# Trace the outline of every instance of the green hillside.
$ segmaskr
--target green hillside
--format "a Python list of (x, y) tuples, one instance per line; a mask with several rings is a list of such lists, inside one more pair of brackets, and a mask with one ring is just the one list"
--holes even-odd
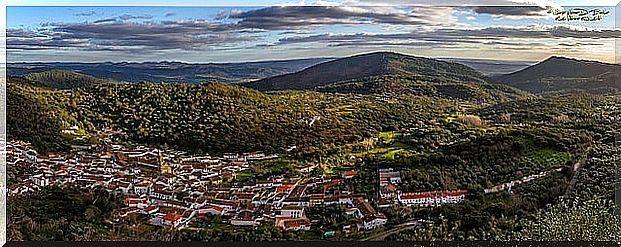
[(481, 73), (465, 65), (432, 59), (389, 52), (375, 52), (338, 59), (313, 66), (298, 72), (283, 75), (264, 79), (244, 84), (249, 87), (264, 91), (294, 89), (309, 89), (337, 82), (353, 80), (369, 80), (375, 77), (391, 76), (406, 77), (413, 81), (442, 82), (486, 83), (488, 79)]
[(554, 56), (527, 68), (513, 73), (497, 76), (492, 79), (496, 82), (501, 83), (535, 93), (566, 92), (579, 91), (597, 93), (608, 93), (621, 90), (621, 65), (604, 63), (593, 61), (588, 61)]
[(72, 71), (62, 70), (58, 70), (54, 69), (48, 71), (35, 73), (31, 73), (24, 76), (26, 78), (41, 85), (52, 88), (65, 89), (85, 87), (93, 86), (97, 84), (110, 82), (110, 81), (97, 78), (92, 76), (79, 73)]
[[(9, 133), (12, 137), (32, 140), (37, 136), (53, 136), (63, 127), (79, 123), (81, 129), (96, 130), (105, 127), (111, 127), (125, 131), (127, 141), (160, 145), (165, 143), (188, 150), (218, 152), (248, 150), (263, 150), (267, 152), (280, 152), (292, 145), (309, 152), (325, 152), (326, 145), (342, 145), (385, 130), (390, 130), (413, 121), (426, 121), (430, 116), (452, 111), (454, 104), (444, 98), (404, 95), (389, 100), (381, 95), (342, 95), (313, 92), (296, 92), (268, 94), (238, 86), (213, 83), (196, 85), (184, 84), (158, 84), (144, 83), (138, 84), (112, 83), (98, 84), (92, 87), (61, 90), (10, 82), (8, 100), (17, 104), (10, 106)], [(46, 126), (39, 127), (22, 124), (42, 114), (47, 118), (37, 117), (38, 121), (45, 121)], [(32, 102), (26, 104), (16, 103), (27, 99)], [(41, 109), (30, 109), (39, 105)]]

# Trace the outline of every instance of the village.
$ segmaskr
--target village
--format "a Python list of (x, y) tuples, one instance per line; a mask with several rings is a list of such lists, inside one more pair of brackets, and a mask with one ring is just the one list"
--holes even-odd
[[(8, 187), (8, 196), (13, 197), (35, 191), (46, 186), (78, 186), (84, 188), (100, 188), (124, 193), (126, 207), (115, 214), (116, 221), (131, 214), (143, 214), (150, 218), (148, 223), (176, 229), (187, 227), (195, 220), (206, 217), (219, 216), (232, 226), (256, 226), (262, 224), (270, 224), (286, 231), (310, 230), (313, 221), (307, 217), (306, 211), (310, 207), (326, 205), (342, 205), (347, 215), (357, 218), (357, 223), (347, 227), (359, 231), (368, 231), (383, 227), (388, 219), (373, 206), (375, 199), (354, 193), (352, 180), (358, 173), (354, 170), (348, 170), (336, 175), (311, 176), (310, 172), (318, 166), (301, 167), (301, 175), (280, 174), (244, 185), (232, 185), (228, 182), (235, 179), (238, 174), (249, 171), (256, 161), (275, 159), (278, 155), (267, 155), (260, 151), (245, 153), (226, 153), (219, 157), (191, 155), (184, 152), (167, 149), (163, 150), (141, 146), (131, 148), (106, 142), (74, 147), (73, 153), (65, 155), (57, 154), (40, 155), (27, 142), (11, 141), (6, 144), (7, 166), (17, 165), (30, 167), (32, 172), (27, 178)], [(465, 199), (465, 191), (435, 191), (411, 193), (401, 193), (398, 188), (401, 179), (398, 171), (389, 168), (378, 170), (379, 196), (376, 207), (403, 206), (437, 206), (447, 203), (455, 203)]]

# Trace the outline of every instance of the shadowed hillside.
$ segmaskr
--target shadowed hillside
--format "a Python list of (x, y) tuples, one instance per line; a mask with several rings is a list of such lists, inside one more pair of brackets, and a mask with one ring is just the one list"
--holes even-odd
[(232, 63), (209, 63), (201, 64), (174, 62), (151, 62), (135, 63), (131, 62), (113, 63), (109, 62), (103, 63), (9, 63), (7, 73), (13, 76), (23, 76), (32, 73), (44, 72), (51, 70), (62, 70), (73, 71), (94, 76), (94, 77), (119, 81), (134, 82), (148, 81), (155, 82), (179, 82), (196, 83), (214, 81), (226, 83), (234, 83), (254, 80), (294, 72), (331, 59), (332, 58), (312, 58), (310, 59), (294, 59), (290, 60)]
[(92, 76), (79, 73), (71, 71), (59, 70), (44, 71), (46, 72), (33, 73), (26, 75), (24, 78), (28, 79), (35, 84), (52, 88), (65, 89), (85, 87), (89, 87), (98, 84), (102, 83), (111, 82), (111, 81), (100, 79)]
[(392, 76), (407, 77), (411, 80), (429, 81), (436, 82), (466, 82), (483, 83), (487, 82), (487, 78), (479, 72), (465, 65), (426, 58), (405, 55), (396, 53), (386, 52), (376, 52), (338, 59), (313, 66), (299, 72), (268, 78), (245, 84), (245, 86), (265, 91), (276, 90), (299, 89), (310, 89), (336, 82), (352, 80), (360, 80), (366, 78), (384, 76)]
[(621, 89), (621, 65), (603, 63), (594, 61), (586, 61), (554, 56), (535, 65), (514, 73), (493, 77), (494, 82), (502, 83), (535, 93), (540, 93), (558, 91), (567, 91), (580, 90), (592, 92), (603, 92)]

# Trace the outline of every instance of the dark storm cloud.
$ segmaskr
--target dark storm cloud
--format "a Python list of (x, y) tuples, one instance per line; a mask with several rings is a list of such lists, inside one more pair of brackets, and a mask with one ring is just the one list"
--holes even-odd
[[(513, 40), (498, 40), (505, 38), (544, 39), (574, 38), (593, 42), (597, 39), (621, 38), (621, 30), (583, 31), (560, 26), (551, 28), (508, 28), (498, 27), (472, 30), (447, 28), (406, 33), (380, 34), (332, 34), (308, 35), (305, 28), (312, 25), (347, 24), (367, 23), (380, 24), (411, 25), (422, 24), (426, 26), (439, 20), (444, 21), (452, 15), (451, 8), (414, 8), (410, 10), (397, 9), (390, 7), (355, 7), (339, 6), (323, 7), (271, 7), (248, 11), (233, 10), (219, 15), (223, 18), (232, 18), (233, 22), (225, 22), (201, 20), (173, 20), (153, 21), (151, 16), (123, 15), (91, 22), (73, 23), (44, 23), (39, 30), (19, 29), (7, 29), (7, 48), (13, 50), (29, 50), (75, 48), (98, 51), (156, 51), (176, 49), (183, 50), (198, 50), (208, 48), (212, 49), (242, 45), (247, 41), (255, 41), (267, 30), (276, 30), (283, 35), (295, 34), (295, 36), (280, 39), (275, 43), (259, 42), (264, 46), (311, 43), (323, 43), (329, 46), (414, 45), (441, 46), (445, 45), (478, 44), (512, 45), (521, 43)], [(496, 11), (495, 14), (518, 15), (515, 10)], [(147, 20), (140, 23), (130, 21), (136, 19)], [(484, 8), (473, 11), (492, 12)], [(512, 44), (501, 44), (500, 41)]]
[(524, 38), (526, 39), (531, 38), (535, 39), (540, 38), (565, 38), (588, 39), (602, 39), (621, 38), (621, 30), (578, 30), (563, 26), (556, 26), (554, 27), (540, 30), (531, 28), (505, 28), (499, 27), (471, 30), (439, 30), (434, 33), (440, 36), (462, 36), (472, 38), (480, 37), (497, 38)]
[(478, 14), (487, 14), (499, 16), (546, 16), (546, 8), (539, 6), (478, 6), (476, 7), (468, 7), (473, 11)]
[(578, 38), (589, 39), (587, 38), (598, 39), (621, 38), (621, 30), (612, 30), (590, 31), (579, 31), (567, 27), (559, 26), (550, 30), (550, 35), (561, 38)]
[(412, 33), (390, 34), (371, 34), (357, 33), (359, 34), (339, 35), (329, 35), (329, 34), (300, 37), (293, 37), (281, 39), (279, 40), (279, 44), (290, 44), (314, 42), (321, 42), (326, 43), (330, 46), (341, 46), (378, 45), (386, 45), (390, 46), (401, 45), (411, 45), (415, 44), (421, 46), (435, 46), (443, 44), (472, 43), (481, 43), (483, 39), (493, 40), (489, 38), (482, 37), (474, 39), (465, 39), (462, 37), (443, 35), (442, 37), (426, 33)]
[(475, 1), (469, 0), (443, 0), (441, 3), (436, 0), (383, 0), (379, 1), (371, 0), (360, 0), (359, 3), (363, 4), (368, 4), (379, 5), (383, 4), (394, 5), (400, 5), (421, 6), (452, 7), (458, 9), (464, 9), (471, 10), (478, 14), (488, 14), (498, 16), (509, 16), (513, 17), (528, 16), (546, 16), (546, 6), (551, 3), (542, 0), (525, 2), (517, 2), (509, 0), (479, 0)]
[(458, 44), (470, 44), (474, 43), (491, 44), (501, 44), (505, 45), (516, 44), (522, 44), (518, 42), (501, 42), (497, 39), (504, 38), (537, 39), (552, 39), (565, 38), (586, 39), (591, 40), (602, 39), (621, 38), (621, 30), (581, 31), (565, 27), (554, 27), (546, 30), (537, 30), (524, 28), (520, 29), (516, 28), (489, 28), (473, 30), (451, 29), (442, 29), (434, 31), (391, 34), (367, 34), (363, 33), (353, 34), (338, 34), (336, 35), (328, 34), (305, 36), (297, 36), (280, 39), (278, 44), (291, 44), (316, 42), (325, 43), (332, 46), (362, 45), (366, 44), (381, 45), (390, 45), (405, 44), (413, 42), (424, 42), (419, 45)]
[(571, 47), (580, 46), (602, 46), (606, 44), (600, 43), (588, 43), (576, 42), (574, 43), (560, 43), (557, 45), (562, 46), (567, 46)]
[(7, 49), (34, 50), (52, 49), (56, 48), (69, 47), (84, 47), (83, 42), (72, 40), (56, 40), (52, 39), (46, 35), (31, 30), (17, 29), (7, 29)]
[(147, 50), (160, 50), (175, 49), (192, 50), (225, 45), (255, 39), (250, 35), (240, 35), (221, 24), (216, 24), (202, 20), (192, 21), (168, 21), (157, 23), (109, 22), (89, 23), (63, 23), (54, 25), (48, 30), (37, 32), (18, 29), (13, 29), (8, 32), (7, 49), (18, 49), (73, 48), (79, 47), (88, 50), (134, 50), (138, 49)]
[(96, 20), (92, 23), (100, 23), (111, 22), (115, 22), (118, 20), (115, 18), (109, 18), (105, 19)]
[(545, 3), (545, 1), (539, 0), (518, 2), (510, 0), (443, 0), (441, 1), (435, 0), (372, 0), (358, 0), (355, 4), (362, 5), (402, 5), (415, 6), (413, 5), (422, 6), (524, 6), (541, 5), (541, 3)]
[(17, 37), (29, 39), (32, 38), (41, 37), (45, 37), (45, 36), (34, 31), (25, 29), (9, 28), (6, 31), (7, 37)]
[(390, 9), (373, 7), (355, 7), (333, 6), (283, 6), (279, 7), (271, 7), (241, 12), (231, 12), (227, 18), (239, 19), (238, 26), (245, 28), (253, 28), (269, 30), (282, 29), (287, 29), (317, 25), (340, 24), (379, 23), (384, 24), (407, 25), (430, 24), (429, 17), (425, 12), (418, 13), (412, 12), (407, 13), (395, 11), (390, 11)]
[[(200, 20), (185, 21), (181, 20), (163, 20), (157, 22), (150, 20), (154, 17), (147, 15), (123, 15), (100, 19), (92, 22), (74, 23), (47, 23), (41, 25), (41, 30), (29, 31), (19, 29), (11, 30), (8, 39), (8, 49), (32, 49), (79, 48), (87, 50), (133, 50), (137, 49), (152, 50), (180, 49), (185, 50), (201, 49), (207, 47), (226, 46), (256, 39), (257, 35), (267, 30), (298, 31), (312, 25), (349, 24), (369, 23), (380, 24), (410, 25), (419, 24), (429, 25), (436, 16), (429, 14), (445, 10), (439, 7), (432, 10), (421, 8), (413, 12), (391, 7), (288, 7), (269, 7), (245, 12), (237, 9), (226, 12), (222, 11), (217, 14), (217, 19), (231, 18), (232, 22), (227, 22)], [(144, 20), (139, 23), (132, 20)], [(441, 18), (443, 22), (447, 19)]]
[(337, 47), (354, 46), (358, 47), (359, 46), (368, 46), (381, 47), (396, 46), (429, 47), (438, 48), (445, 47), (449, 44), (443, 44), (424, 42), (406, 42), (392, 43), (382, 42), (364, 41), (360, 41), (362, 42), (357, 42), (353, 44), (345, 43), (338, 43), (330, 44), (327, 46), (333, 47)]

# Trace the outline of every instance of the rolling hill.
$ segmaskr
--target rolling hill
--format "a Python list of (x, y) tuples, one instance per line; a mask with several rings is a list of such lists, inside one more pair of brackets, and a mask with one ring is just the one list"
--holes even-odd
[(342, 58), (315, 65), (298, 72), (277, 76), (243, 84), (245, 86), (264, 91), (295, 89), (311, 89), (337, 82), (368, 79), (372, 80), (376, 77), (391, 76), (397, 76), (414, 81), (437, 82), (454, 82), (485, 83), (489, 80), (481, 73), (465, 65), (432, 59), (389, 52), (376, 52)]
[(576, 91), (603, 92), (621, 89), (621, 65), (604, 63), (600, 62), (580, 60), (562, 57), (553, 56), (537, 64), (516, 72), (504, 75), (496, 76), (492, 78), (494, 82), (505, 84), (531, 92), (537, 93)]
[[(119, 81), (134, 82), (148, 81), (153, 82), (179, 82), (196, 83), (212, 81), (218, 81), (224, 83), (231, 83), (246, 82), (296, 72), (314, 65), (336, 59), (325, 56), (325, 58), (309, 58), (251, 62), (227, 63), (193, 63), (171, 62), (119, 62), (115, 63), (109, 62), (95, 63), (59, 62), (46, 63), (42, 62), (32, 63), (7, 63), (7, 72), (8, 76), (24, 76), (28, 74), (44, 72), (51, 70), (59, 70), (72, 71), (100, 78)], [(505, 74), (525, 68), (532, 64), (525, 62), (454, 58), (440, 58), (444, 61), (460, 63), (476, 69), (486, 75), (492, 75)]]
[(32, 83), (36, 85), (59, 89), (67, 89), (83, 87), (88, 87), (92, 86), (96, 84), (102, 83), (113, 82), (110, 80), (106, 80), (83, 74), (71, 71), (62, 70), (58, 70), (54, 69), (49, 71), (34, 73), (26, 74), (23, 78), (28, 80)]
[[(394, 95), (389, 101), (382, 95), (342, 95), (303, 91), (280, 94), (269, 94), (236, 85), (213, 82), (199, 84), (175, 83), (103, 83), (81, 88), (59, 89), (40, 85), (22, 77), (8, 77), (7, 90), (8, 115), (7, 122), (9, 138), (31, 141), (39, 150), (57, 151), (66, 148), (71, 140), (60, 131), (71, 126), (79, 126), (79, 129), (93, 133), (108, 126), (125, 132), (123, 139), (131, 142), (157, 145), (166, 144), (191, 151), (225, 152), (239, 150), (245, 151), (260, 150), (267, 152), (282, 152), (291, 145), (297, 146), (297, 150), (316, 152), (315, 146), (348, 143), (382, 130), (394, 130), (399, 124), (417, 121), (426, 121), (439, 114), (445, 114), (456, 105), (444, 99), (406, 95)], [(243, 136), (244, 141), (239, 141), (238, 136)]]
[(234, 83), (247, 81), (294, 72), (319, 63), (331, 60), (331, 58), (313, 58), (311, 59), (298, 59), (275, 61), (247, 62), (239, 63), (208, 63), (200, 64), (176, 62), (144, 62), (140, 63), (130, 62), (111, 63), (113, 62), (99, 63), (11, 63), (7, 64), (7, 74), (14, 76), (23, 76), (27, 74), (43, 72), (51, 70), (67, 70), (89, 75), (99, 78), (119, 81), (136, 82), (148, 81), (153, 82), (181, 82), (196, 83), (214, 81), (226, 83)]

